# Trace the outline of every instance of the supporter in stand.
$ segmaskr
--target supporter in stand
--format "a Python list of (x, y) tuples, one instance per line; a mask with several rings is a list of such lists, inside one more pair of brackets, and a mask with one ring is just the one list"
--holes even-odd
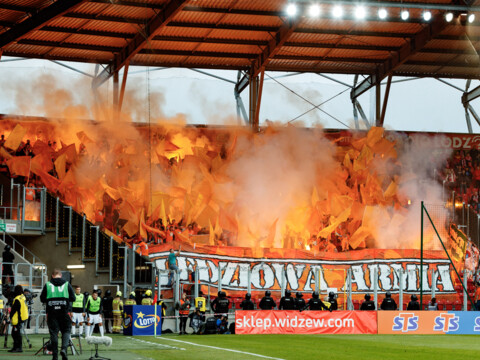
[(411, 311), (416, 310), (420, 310), (420, 305), (418, 301), (417, 297), (414, 293), (412, 296), (411, 294), (411, 300), (408, 304), (407, 306), (407, 310)]
[(303, 295), (301, 292), (297, 292), (296, 294), (295, 303), (295, 310), (301, 310), (305, 307), (306, 303), (304, 299), (303, 300)]
[(275, 302), (271, 296), (271, 292), (267, 290), (265, 293), (265, 295), (261, 300), (259, 304), (260, 309), (265, 310), (271, 310), (275, 308), (276, 306)]
[(381, 307), (380, 305), (381, 310), (397, 310), (397, 305), (394, 299), (391, 298), (391, 294), (390, 292), (386, 292), (384, 300), (382, 302)]
[(179, 256), (181, 250), (181, 246), (179, 246), (179, 250), (175, 253), (173, 248), (170, 249), (170, 252), (168, 257), (168, 261), (169, 275), (168, 280), (167, 287), (172, 286), (173, 286), (174, 273), (178, 271), (176, 257)]
[(254, 304), (251, 300), (251, 295), (252, 294), (248, 293), (245, 295), (245, 299), (241, 302), (240, 307), (243, 310), (254, 310)]
[(294, 310), (295, 308), (295, 301), (291, 296), (291, 292), (288, 288), (285, 292), (285, 296), (281, 298), (279, 306), (279, 310)]
[(437, 298), (432, 298), (428, 305), (428, 310), (431, 311), (437, 311), (438, 309), (438, 305), (436, 299)]
[(376, 310), (375, 302), (371, 300), (371, 298), (370, 294), (366, 294), (364, 298), (365, 300), (361, 305), (359, 310), (368, 311)]

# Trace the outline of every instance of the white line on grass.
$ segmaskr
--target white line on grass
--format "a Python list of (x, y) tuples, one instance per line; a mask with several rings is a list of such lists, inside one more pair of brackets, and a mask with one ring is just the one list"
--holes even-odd
[(166, 340), (178, 342), (195, 346), (203, 347), (220, 350), (226, 351), (243, 354), (259, 357), (267, 359), (280, 360), (284, 360), (284, 359), (266, 356), (258, 354), (247, 352), (237, 350), (218, 347), (194, 343), (181, 340), (174, 339), (161, 337), (156, 339), (162, 340)]
[(132, 337), (131, 339), (136, 341), (139, 342), (160, 347), (169, 348), (167, 349), (183, 350), (187, 350), (183, 348), (180, 348), (168, 345), (155, 343), (154, 342), (150, 342), (145, 340), (137, 339)]

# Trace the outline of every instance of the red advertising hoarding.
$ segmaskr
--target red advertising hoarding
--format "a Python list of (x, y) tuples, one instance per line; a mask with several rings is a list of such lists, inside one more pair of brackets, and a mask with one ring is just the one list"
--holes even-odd
[(238, 334), (377, 334), (377, 314), (373, 311), (337, 311), (333, 312), (319, 311), (305, 311), (303, 312), (278, 310), (280, 311), (236, 311), (235, 316), (235, 333)]

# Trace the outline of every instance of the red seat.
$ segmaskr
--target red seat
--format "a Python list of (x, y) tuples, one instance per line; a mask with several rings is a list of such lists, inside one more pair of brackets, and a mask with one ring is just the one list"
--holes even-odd
[(458, 311), (461, 310), (462, 310), (462, 302), (458, 300), (454, 302), (454, 310)]
[(445, 310), (453, 310), (453, 305), (452, 301), (448, 301), (448, 299), (445, 304), (446, 304)]
[(463, 289), (462, 285), (455, 285), (455, 289), (457, 293), (461, 293), (463, 290)]
[(360, 308), (360, 301), (358, 300), (354, 300), (352, 301), (353, 303), (354, 310), (359, 310)]
[(443, 301), (438, 301), (438, 310), (443, 310), (445, 305), (445, 302)]

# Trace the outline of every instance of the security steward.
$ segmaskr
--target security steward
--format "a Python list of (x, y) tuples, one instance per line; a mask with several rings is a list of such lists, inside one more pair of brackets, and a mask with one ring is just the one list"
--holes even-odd
[(391, 294), (390, 292), (386, 292), (384, 300), (382, 302), (381, 307), (380, 305), (381, 310), (397, 310), (397, 305), (394, 299), (391, 298)]
[(334, 292), (329, 292), (328, 300), (327, 301), (331, 304), (330, 307), (331, 310), (338, 310), (338, 304), (336, 298), (336, 296)]
[(22, 326), (24, 322), (28, 319), (28, 308), (26, 304), (26, 299), (23, 293), (23, 289), (21, 285), (16, 285), (14, 291), (14, 295), (15, 297), (12, 304), (11, 313), (12, 336), (13, 340), (13, 348), (7, 352), (14, 353), (19, 353), (23, 352), (22, 345)]
[(86, 336), (92, 336), (93, 331), (96, 324), (98, 324), (101, 336), (104, 337), (104, 331), (102, 315), (103, 309), (102, 302), (97, 290), (94, 290), (91, 296), (87, 300), (86, 306), (87, 320), (87, 325)]
[(75, 300), (72, 305), (72, 316), (71, 320), (72, 322), (72, 326), (71, 335), (74, 336), (75, 334), (76, 326), (78, 323), (79, 329), (79, 336), (83, 335), (83, 332), (85, 317), (86, 316), (85, 309), (86, 298), (84, 294), (81, 293), (81, 287), (77, 285), (75, 288)]
[(137, 305), (136, 300), (136, 294), (133, 290), (129, 295), (129, 298), (125, 301), (125, 305)]
[(42, 302), (46, 304), (47, 323), (50, 335), (50, 341), (52, 349), (53, 360), (58, 360), (58, 332), (60, 331), (62, 335), (62, 342), (60, 354), (63, 360), (67, 360), (67, 348), (70, 342), (71, 328), (71, 320), (69, 314), (70, 303), (75, 301), (76, 297), (72, 286), (62, 278), (62, 273), (60, 269), (55, 269), (52, 274), (52, 279), (44, 285), (40, 298)]
[(285, 296), (281, 298), (279, 306), (279, 310), (294, 310), (295, 308), (295, 299), (291, 297), (291, 292), (288, 288), (285, 292)]
[(407, 308), (408, 311), (416, 310), (420, 310), (420, 304), (419, 304), (417, 296), (414, 294), (412, 295), (411, 296), (411, 301), (408, 303)]
[(206, 310), (206, 299), (202, 291), (200, 291), (199, 294), (199, 296), (195, 298), (195, 303), (194, 301), (195, 307), (197, 310), (198, 308), (201, 314), (205, 314)]
[(122, 328), (123, 308), (122, 293), (121, 291), (117, 291), (116, 296), (113, 300), (112, 303), (113, 324), (112, 328), (112, 332), (115, 333), (121, 333)]
[(316, 291), (314, 291), (311, 298), (306, 305), (301, 311), (306, 309), (308, 308), (311, 310), (323, 310), (321, 309), (332, 311), (331, 307), (329, 307), (320, 299), (319, 298), (319, 293)]
[(304, 299), (303, 300), (303, 295), (301, 292), (297, 292), (296, 294), (295, 303), (295, 310), (302, 310), (306, 305), (306, 303)]
[(159, 299), (157, 302), (157, 305), (161, 307), (161, 328), (163, 331), (163, 325), (166, 314), (167, 306), (164, 301), (163, 296), (163, 294), (160, 294)]
[(229, 310), (230, 300), (226, 297), (226, 293), (224, 291), (220, 291), (218, 294), (217, 298), (211, 303), (211, 307), (215, 314), (215, 318), (220, 318), (222, 314), (227, 314)]
[(370, 311), (374, 310), (372, 311), (376, 310), (375, 302), (371, 300), (371, 298), (370, 294), (366, 294), (364, 298), (365, 300), (361, 305), (360, 310)]
[(276, 307), (276, 303), (275, 302), (271, 296), (271, 293), (268, 289), (265, 293), (265, 295), (261, 300), (259, 304), (259, 307), (263, 310), (271, 310)]
[(240, 307), (241, 308), (244, 310), (254, 310), (254, 304), (252, 300), (251, 299), (251, 295), (252, 294), (248, 293), (245, 295), (245, 299), (241, 302)]
[(153, 305), (152, 292), (152, 291), (148, 289), (145, 293), (145, 297), (142, 300), (141, 305)]

